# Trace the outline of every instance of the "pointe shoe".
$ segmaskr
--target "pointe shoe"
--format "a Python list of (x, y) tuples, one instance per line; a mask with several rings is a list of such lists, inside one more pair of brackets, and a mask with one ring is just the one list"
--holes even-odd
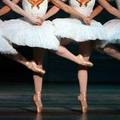
[(78, 97), (78, 99), (80, 102), (82, 113), (87, 113), (88, 109), (87, 101), (86, 98), (86, 94), (80, 94)]
[(26, 62), (26, 67), (27, 65), (28, 69), (33, 70), (31, 71), (39, 73), (43, 75), (45, 74), (45, 70), (41, 69), (43, 68), (38, 67), (36, 63), (32, 61), (33, 62)]
[(39, 93), (35, 94), (34, 93), (33, 100), (35, 104), (37, 113), (41, 113), (42, 111), (42, 107), (41, 94)]
[(93, 63), (89, 61), (85, 61), (83, 56), (80, 54), (76, 57), (79, 59), (81, 65), (91, 67), (93, 67)]

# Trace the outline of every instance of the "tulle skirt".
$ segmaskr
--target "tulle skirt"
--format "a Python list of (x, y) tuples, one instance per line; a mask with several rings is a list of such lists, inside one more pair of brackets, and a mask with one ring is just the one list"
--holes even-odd
[(17, 54), (17, 52), (12, 46), (3, 36), (2, 31), (0, 31), (0, 53), (3, 54)]
[(113, 43), (120, 44), (120, 20), (118, 19), (114, 19), (112, 20), (111, 20), (105, 23), (104, 26), (107, 32), (108, 36), (107, 43)]
[(73, 40), (77, 42), (82, 42), (90, 40), (94, 40), (98, 39), (100, 40), (104, 40), (108, 39), (106, 37), (107, 35), (104, 28), (102, 24), (94, 20), (92, 20), (91, 25), (87, 25), (83, 24), (80, 20), (73, 18), (59, 18), (57, 19), (56, 19), (52, 21), (55, 27), (56, 31), (56, 36), (63, 38), (63, 37), (72, 39)]
[(26, 21), (21, 19), (11, 19), (13, 20), (4, 21), (2, 25), (2, 30), (5, 38), (9, 40), (10, 42), (15, 44), (17, 45), (24, 46), (35, 47), (48, 49), (57, 50), (59, 46), (60, 42), (59, 41), (56, 37), (54, 33), (55, 33), (55, 29), (51, 21), (45, 21), (41, 26), (33, 25)]

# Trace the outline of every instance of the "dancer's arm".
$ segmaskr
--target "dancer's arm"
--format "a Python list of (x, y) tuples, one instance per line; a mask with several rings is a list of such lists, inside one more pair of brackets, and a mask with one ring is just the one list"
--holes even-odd
[(63, 10), (67, 13), (68, 13), (75, 16), (80, 19), (83, 19), (81, 20), (85, 21), (86, 24), (90, 24), (91, 20), (90, 22), (89, 19), (82, 14), (80, 13), (76, 10), (63, 2), (59, 0), (50, 0), (54, 5)]
[[(9, 6), (6, 5), (0, 9), (0, 16), (1, 16), (8, 13), (11, 9)], [(13, 3), (17, 4), (19, 1), (20, 0), (12, 0)]]
[(90, 16), (91, 20), (92, 19), (102, 12), (102, 11), (104, 8), (100, 5), (98, 5), (93, 11)]
[(56, 6), (53, 6), (53, 7), (49, 9), (47, 13), (41, 18), (44, 20), (45, 20), (56, 14), (56, 13), (61, 9)]
[(91, 20), (95, 18), (93, 17), (95, 17), (102, 12), (103, 8), (101, 5), (98, 5), (93, 11), (90, 16), (86, 17)]
[(41, 24), (41, 20), (32, 16), (27, 13), (21, 8), (17, 5), (11, 1), (9, 0), (3, 0), (4, 3), (9, 6), (12, 10), (21, 15), (25, 17), (30, 20), (33, 24)]
[(119, 18), (120, 18), (120, 10), (116, 9), (116, 8), (109, 4), (108, 0), (98, 0), (98, 3), (110, 13), (115, 16)]

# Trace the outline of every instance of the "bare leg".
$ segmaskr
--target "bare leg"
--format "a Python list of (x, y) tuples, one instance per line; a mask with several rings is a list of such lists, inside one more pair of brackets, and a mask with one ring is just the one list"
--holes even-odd
[(66, 48), (62, 46), (61, 45), (56, 53), (58, 55), (70, 60), (80, 65), (86, 66), (90, 66), (90, 67), (94, 65), (90, 62), (88, 61), (85, 61), (82, 55), (80, 55), (76, 56), (66, 49)]
[(24, 65), (25, 66), (29, 69), (33, 71), (33, 72), (42, 73), (42, 71), (37, 65), (34, 61), (28, 61), (25, 57), (18, 53), (13, 55), (12, 54), (10, 55), (4, 55), (7, 57), (19, 63)]
[[(88, 68), (86, 67), (81, 67), (78, 72), (78, 77), (80, 89), (79, 88), (80, 94), (78, 97), (78, 101), (79, 99), (81, 103), (82, 112), (84, 113), (87, 112), (87, 102), (86, 98), (87, 92), (87, 87), (88, 73)], [(83, 42), (85, 43), (80, 43), (80, 51), (82, 55), (83, 55), (85, 60), (88, 61), (90, 57), (92, 50), (92, 48), (90, 42)]]
[[(33, 99), (35, 103), (36, 107), (36, 110), (39, 114), (41, 112), (42, 108), (42, 103), (41, 99), (42, 87), (43, 75), (39, 74), (34, 74), (33, 77), (35, 89), (35, 93), (33, 97)], [(43, 64), (43, 56), (44, 58), (43, 53), (45, 52), (41, 49), (36, 49), (38, 48), (34, 49), (34, 58), (39, 66), (40, 66), (41, 69), (43, 69), (42, 62)]]
[(107, 46), (103, 48), (104, 53), (105, 53), (110, 56), (118, 60), (120, 60), (120, 51), (119, 51), (116, 49), (111, 45), (107, 45)]
[(0, 41), (1, 39), (0, 48), (0, 52), (2, 53), (7, 57), (17, 62), (22, 64), (28, 68), (29, 69), (35, 72), (40, 72), (40, 69), (36, 67), (38, 66), (34, 63), (36, 62), (31, 62), (29, 61), (17, 51), (15, 50), (17, 49), (13, 48), (12, 44), (11, 44), (5, 39), (0, 35)]

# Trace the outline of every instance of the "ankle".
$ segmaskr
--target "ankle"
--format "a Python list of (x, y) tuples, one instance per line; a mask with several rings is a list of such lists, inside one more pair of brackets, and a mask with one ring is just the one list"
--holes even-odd
[(41, 93), (39, 92), (35, 93), (34, 92), (33, 99), (36, 101), (41, 101)]
[(41, 96), (41, 92), (35, 92), (34, 95), (39, 96)]
[(78, 100), (86, 100), (87, 96), (87, 93), (83, 92), (85, 93), (80, 93), (78, 96)]
[(81, 91), (80, 96), (86, 97), (87, 95), (87, 93), (86, 92), (82, 92)]

